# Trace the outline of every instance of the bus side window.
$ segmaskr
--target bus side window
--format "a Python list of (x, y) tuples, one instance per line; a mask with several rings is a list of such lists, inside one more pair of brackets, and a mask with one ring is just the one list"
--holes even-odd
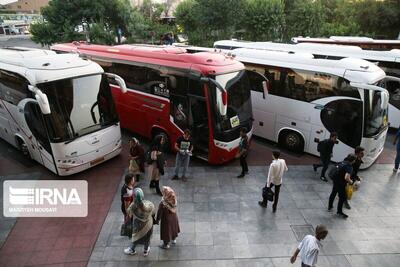
[(170, 98), (171, 102), (170, 109), (170, 113), (174, 120), (174, 122), (181, 130), (185, 130), (189, 125), (188, 126), (189, 120), (189, 112), (188, 108), (187, 97), (175, 95), (171, 95)]
[(52, 152), (47, 133), (46, 132), (46, 127), (45, 127), (40, 109), (37, 103), (31, 102), (30, 102), (25, 105), (25, 117), (29, 128), (36, 139), (39, 143), (45, 150), (51, 154)]
[(146, 92), (144, 85), (146, 82), (146, 70), (144, 67), (136, 66), (125, 64), (113, 63), (112, 67), (110, 67), (108, 71), (109, 71), (118, 75), (123, 78), (128, 88), (140, 91)]
[(0, 70), (0, 96), (3, 100), (15, 105), (16, 105), (23, 99), (31, 96), (31, 94), (27, 87), (28, 83), (25, 79), (16, 74)]
[(204, 89), (203, 84), (199, 81), (201, 80), (190, 79), (189, 77), (189, 80), (188, 93), (193, 95), (200, 96), (204, 97)]

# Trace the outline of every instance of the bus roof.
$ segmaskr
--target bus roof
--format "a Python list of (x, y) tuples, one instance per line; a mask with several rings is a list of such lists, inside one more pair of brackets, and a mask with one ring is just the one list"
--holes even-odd
[(313, 71), (328, 73), (343, 77), (347, 79), (351, 82), (355, 82), (372, 84), (385, 77), (385, 72), (373, 63), (361, 59), (345, 58), (337, 60), (313, 58), (310, 54), (304, 53), (294, 53), (271, 51), (255, 49), (239, 48), (232, 51), (236, 56), (237, 59), (243, 62), (258, 65), (265, 65)]
[(0, 69), (16, 73), (26, 78), (33, 85), (40, 83), (57, 80), (79, 76), (94, 74), (103, 72), (102, 68), (97, 64), (93, 62), (81, 59), (77, 55), (67, 54), (61, 55), (49, 50), (45, 50), (25, 48), (16, 48), (0, 48)]
[(362, 37), (356, 36), (331, 36), (328, 38), (322, 38), (300, 37), (294, 37), (290, 40), (295, 43), (304, 42), (315, 42), (336, 43), (338, 42), (343, 43), (350, 43), (348, 44), (355, 43), (378, 44), (393, 44), (400, 45), (400, 40), (392, 40), (376, 39), (360, 36)]
[(211, 74), (222, 73), (230, 71), (244, 69), (243, 64), (231, 57), (221, 54), (202, 52), (193, 54), (187, 53), (186, 49), (180, 47), (170, 46), (135, 45), (123, 45), (111, 46), (90, 44), (74, 42), (65, 44), (58, 44), (51, 47), (52, 51), (75, 52), (88, 58), (108, 62), (112, 59), (115, 62), (137, 62), (178, 68), (182, 69), (193, 70), (205, 74)]
[(222, 40), (214, 43), (214, 47), (218, 48), (222, 48), (224, 47), (229, 49), (241, 47), (245, 48), (249, 48), (271, 50), (291, 52), (304, 52), (311, 53), (314, 55), (321, 55), (341, 58), (342, 57), (350, 57), (363, 59), (371, 61), (400, 62), (400, 49), (394, 49), (387, 51), (364, 50), (359, 47), (355, 46), (340, 45), (330, 44), (308, 43), (291, 44), (267, 42), (252, 42), (244, 41)]

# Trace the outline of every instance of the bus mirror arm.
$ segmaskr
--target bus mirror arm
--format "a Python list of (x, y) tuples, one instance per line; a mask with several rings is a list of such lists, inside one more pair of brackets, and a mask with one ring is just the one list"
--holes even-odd
[(120, 88), (122, 92), (122, 93), (126, 93), (127, 91), (127, 87), (125, 82), (123, 78), (118, 75), (111, 73), (104, 73), (106, 76), (115, 80)]
[(31, 85), (28, 85), (28, 89), (33, 92), (41, 110), (41, 111), (44, 115), (52, 113), (51, 112), (49, 102), (46, 94), (41, 91), (40, 89), (35, 86)]
[(320, 104), (316, 104), (314, 107), (314, 109), (321, 110), (325, 109), (325, 106)]

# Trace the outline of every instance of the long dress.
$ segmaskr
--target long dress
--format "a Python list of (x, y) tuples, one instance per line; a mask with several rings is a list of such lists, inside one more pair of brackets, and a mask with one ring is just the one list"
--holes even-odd
[(149, 165), (148, 170), (148, 174), (151, 181), (156, 181), (160, 180), (160, 175), (161, 177), (160, 171), (158, 165), (159, 167), (158, 161), (157, 163), (158, 158), (157, 157), (157, 152), (159, 151), (152, 151), (151, 154), (151, 159), (154, 161), (150, 164)]
[(147, 200), (143, 200), (141, 204), (132, 203), (128, 208), (128, 212), (133, 218), (132, 242), (137, 245), (138, 244), (149, 244), (153, 231), (153, 217), (155, 213), (155, 209), (153, 203)]
[(142, 147), (138, 144), (135, 145), (137, 146), (130, 148), (130, 155), (133, 157), (138, 157), (136, 160), (137, 165), (138, 164), (140, 172), (144, 173), (144, 151)]
[(167, 207), (168, 204), (166, 204), (162, 201), (163, 202), (160, 202), (157, 214), (157, 221), (160, 221), (160, 239), (167, 243), (171, 241), (171, 240), (175, 240), (180, 232), (180, 229), (178, 219), (176, 212), (171, 211), (174, 210)]

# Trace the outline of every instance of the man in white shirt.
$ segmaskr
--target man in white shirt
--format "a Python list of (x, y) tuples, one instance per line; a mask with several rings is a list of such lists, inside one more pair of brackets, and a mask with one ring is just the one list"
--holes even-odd
[[(273, 150), (272, 155), (273, 160), (269, 167), (268, 176), (267, 180), (266, 187), (268, 190), (275, 186), (274, 196), (273, 211), (274, 212), (276, 212), (276, 210), (279, 198), (280, 188), (281, 187), (283, 174), (288, 170), (286, 163), (284, 159), (280, 159), (280, 152), (278, 151), (274, 151)], [(266, 209), (268, 201), (265, 194), (263, 194), (263, 201), (259, 201), (258, 204)]]
[(311, 235), (305, 236), (299, 245), (294, 254), (289, 261), (293, 264), (296, 260), (299, 253), (301, 260), (302, 264), (301, 267), (312, 267), (316, 266), (317, 261), (319, 252), (322, 246), (320, 241), (326, 238), (328, 232), (327, 228), (323, 225), (317, 225), (315, 232), (315, 236)]

